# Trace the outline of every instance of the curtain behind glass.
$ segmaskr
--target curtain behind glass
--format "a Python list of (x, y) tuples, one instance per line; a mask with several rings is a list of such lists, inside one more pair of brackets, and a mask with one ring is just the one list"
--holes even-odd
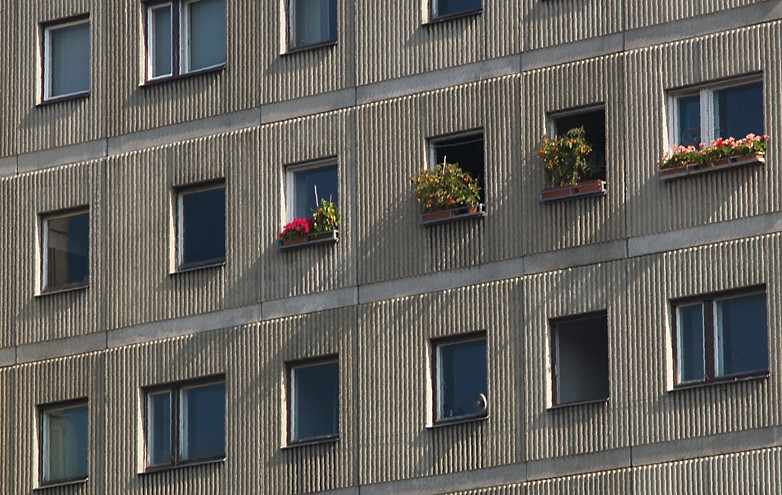
[(54, 288), (87, 283), (89, 275), (89, 213), (47, 219), (47, 273), (46, 288)]
[(755, 295), (715, 301), (715, 324), (717, 328), (718, 368), (717, 372), (719, 376), (727, 376), (758, 371), (767, 371), (769, 366), (768, 355), (766, 300), (765, 294)]
[(49, 79), (49, 92), (48, 97), (54, 97), (89, 91), (90, 79), (90, 54), (89, 23), (85, 22), (79, 24), (58, 28), (50, 28), (48, 32), (49, 38), (49, 58), (48, 62), (50, 70)]
[(44, 412), (44, 430), (43, 483), (51, 482), (59, 480), (86, 478), (88, 474), (88, 409), (86, 405), (71, 408)]
[(173, 74), (172, 49), (173, 40), (172, 35), (172, 7), (170, 4), (150, 9), (149, 21), (150, 25), (151, 43), (150, 48), (152, 77), (158, 77)]
[(337, 39), (337, 0), (291, 0), (291, 7), (290, 11), (292, 32), (291, 39), (291, 46), (296, 47), (320, 43)]
[(183, 461), (198, 459), (219, 457), (225, 455), (225, 383), (213, 384), (182, 389), (181, 394), (181, 409), (180, 456)]
[(225, 0), (201, 0), (187, 4), (189, 25), (189, 58), (190, 62), (188, 70), (193, 71), (226, 63), (226, 13)]

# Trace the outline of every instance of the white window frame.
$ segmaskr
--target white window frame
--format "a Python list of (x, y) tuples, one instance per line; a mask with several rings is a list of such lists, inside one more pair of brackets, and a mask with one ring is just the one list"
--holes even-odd
[[(91, 78), (91, 74), (88, 74), (88, 89), (71, 93), (55, 95), (51, 95), (51, 85), (50, 81), (51, 77), (51, 32), (60, 29), (82, 24), (89, 24), (90, 20), (89, 16), (81, 17), (70, 21), (49, 23), (43, 26), (43, 58), (42, 65), (43, 69), (42, 80), (42, 102), (77, 96), (85, 95), (90, 93)], [(91, 61), (93, 59), (90, 52), (88, 55)], [(91, 50), (91, 43), (87, 50)]]
[[(179, 41), (180, 49), (180, 75), (204, 72), (225, 66), (225, 62), (218, 63), (210, 66), (200, 68), (193, 70), (191, 66), (190, 32), (191, 28), (190, 15), (190, 6), (203, 0), (180, 0), (180, 27), (179, 25), (180, 33)], [(225, 28), (227, 29), (227, 19)]]
[[(436, 340), (433, 344), (435, 349), (434, 376), (435, 380), (434, 387), (434, 397), (435, 401), (433, 412), (432, 425), (444, 425), (480, 419), (487, 417), (488, 413), (488, 398), (484, 396), (486, 401), (487, 409), (483, 412), (450, 417), (444, 417), (443, 410), (443, 385), (444, 381), (443, 376), (442, 356), (441, 352), (443, 347), (481, 341), (485, 343), (487, 355), (487, 367), (488, 365), (488, 338), (486, 334), (481, 332), (473, 335), (467, 335), (463, 338), (456, 336), (452, 338), (448, 337)], [(489, 392), (488, 387), (489, 369), (486, 370), (487, 380), (487, 395)]]
[[(48, 285), (48, 275), (49, 269), (48, 257), (49, 221), (76, 216), (84, 214), (88, 215), (88, 223), (90, 211), (87, 207), (83, 208), (79, 207), (74, 209), (63, 211), (53, 212), (49, 214), (41, 214), (40, 219), (41, 243), (39, 248), (40, 256), (41, 278), (39, 286), (39, 294), (64, 291), (82, 288), (88, 286), (90, 282), (70, 285), (52, 287)], [(88, 254), (90, 248), (89, 229), (88, 231)]]
[[(176, 264), (172, 273), (187, 271), (220, 265), (224, 264), (227, 257), (227, 248), (223, 260), (209, 260), (202, 263), (204, 264), (193, 264), (185, 265), (184, 260), (184, 206), (183, 201), (185, 196), (195, 193), (219, 189), (225, 189), (227, 194), (226, 183), (222, 180), (189, 186), (182, 186), (174, 189), (175, 196), (176, 234), (175, 258)], [(227, 224), (224, 236), (227, 243)]]
[[(43, 487), (80, 480), (84, 480), (89, 477), (89, 473), (84, 477), (60, 479), (50, 479), (50, 468), (51, 434), (49, 422), (49, 413), (71, 409), (82, 408), (86, 408), (88, 416), (88, 426), (89, 424), (89, 404), (87, 399), (79, 399), (64, 403), (39, 406), (40, 429), (39, 452), (40, 463), (39, 482), (41, 487)], [(87, 442), (89, 443), (89, 425)], [(89, 452), (88, 454), (88, 472), (89, 470)]]
[[(287, 444), (292, 445), (314, 443), (333, 440), (339, 438), (340, 434), (339, 427), (337, 423), (337, 430), (335, 434), (317, 437), (300, 439), (296, 439), (296, 431), (297, 427), (295, 419), (296, 415), (296, 370), (313, 367), (333, 364), (337, 364), (338, 368), (338, 388), (341, 394), (341, 387), (339, 382), (341, 375), (339, 368), (339, 360), (338, 356), (323, 358), (288, 364), (289, 396), (288, 423), (289, 429)], [(340, 395), (338, 394), (337, 400), (338, 410), (340, 406)]]
[[(176, 16), (174, 4), (179, 2), (174, 0), (169, 2), (145, 4), (146, 32), (146, 80), (152, 81), (174, 77), (177, 69), (174, 58), (174, 49), (173, 45), (175, 40), (174, 23)], [(154, 30), (155, 26), (154, 21), (153, 11), (157, 10), (166, 7), (170, 8), (172, 22), (170, 28), (170, 32), (172, 45), (170, 48), (172, 60), (171, 63), (171, 73), (153, 76), (154, 70), (155, 36)]]
[[(694, 380), (686, 381), (682, 380), (682, 370), (684, 367), (684, 357), (681, 351), (681, 343), (684, 339), (683, 330), (683, 326), (680, 309), (690, 307), (699, 306), (700, 308), (702, 325), (705, 325), (704, 305), (703, 301), (694, 301), (690, 303), (680, 304), (675, 306), (676, 316), (676, 326), (677, 330), (676, 334), (677, 338), (676, 344), (677, 358), (677, 375), (675, 378), (677, 384), (682, 384), (701, 383), (705, 380)], [(705, 348), (706, 342), (705, 328), (702, 328), (704, 341), (703, 365), (704, 373), (707, 371), (706, 355), (709, 350)], [(716, 348), (711, 351), (716, 353)]]
[[(714, 83), (710, 83), (680, 90), (673, 90), (668, 93), (667, 101), (668, 107), (668, 145), (666, 149), (679, 145), (680, 128), (678, 98), (698, 95), (700, 100), (700, 118), (701, 142), (708, 144), (720, 137), (726, 138), (730, 136), (717, 136), (717, 123), (716, 92), (723, 89), (745, 85), (763, 81), (762, 74), (756, 74)], [(733, 136), (738, 139), (744, 136)]]
[(285, 199), (284, 216), (287, 224), (295, 219), (295, 202), (296, 198), (295, 191), (295, 174), (302, 171), (332, 166), (337, 166), (337, 179), (339, 188), (339, 164), (336, 156), (303, 163), (288, 165), (285, 169)]

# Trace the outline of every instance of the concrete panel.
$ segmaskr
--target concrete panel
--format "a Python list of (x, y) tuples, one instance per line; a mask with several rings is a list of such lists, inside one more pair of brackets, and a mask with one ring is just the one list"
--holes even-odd
[(553, 2), (530, 0), (521, 0), (520, 10), (524, 52), (551, 46), (562, 45), (576, 41), (614, 34), (624, 30), (626, 3), (619, 0), (603, 0), (587, 3), (576, 0), (570, 0)]

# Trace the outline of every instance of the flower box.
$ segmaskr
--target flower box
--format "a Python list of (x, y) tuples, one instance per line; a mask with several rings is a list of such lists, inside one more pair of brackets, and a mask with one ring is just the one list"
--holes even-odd
[(323, 232), (308, 234), (306, 236), (292, 239), (277, 239), (277, 246), (279, 250), (287, 250), (322, 244), (332, 244), (338, 242), (338, 230), (331, 231)]
[(485, 216), (485, 205), (481, 203), (476, 205), (458, 207), (456, 208), (435, 210), (427, 212), (421, 214), (421, 225), (426, 226), (455, 221)]
[(660, 180), (671, 180), (691, 175), (695, 175), (712, 172), (725, 169), (735, 168), (752, 165), (759, 165), (765, 163), (765, 153), (761, 152), (757, 152), (749, 155), (738, 156), (721, 159), (712, 165), (702, 165), (695, 163), (691, 163), (680, 167), (676, 167), (660, 169)]
[(584, 181), (573, 185), (560, 186), (547, 188), (543, 189), (540, 194), (540, 202), (544, 203), (564, 200), (572, 198), (590, 196), (606, 195), (606, 182), (602, 180), (597, 179), (595, 180)]

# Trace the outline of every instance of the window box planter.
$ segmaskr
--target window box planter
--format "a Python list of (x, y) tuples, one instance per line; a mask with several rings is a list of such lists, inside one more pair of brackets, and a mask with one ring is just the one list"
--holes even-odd
[(543, 189), (540, 194), (540, 203), (559, 201), (578, 197), (606, 195), (606, 181), (597, 179), (595, 180), (584, 181), (573, 185), (560, 186), (547, 188)]
[(752, 165), (758, 165), (765, 164), (765, 153), (761, 152), (757, 152), (752, 154), (721, 159), (712, 165), (703, 165), (696, 163), (690, 163), (680, 167), (675, 167), (660, 169), (659, 179), (664, 181), (671, 180), (691, 175), (695, 175), (712, 172), (725, 169), (735, 168)]
[(485, 216), (485, 205), (482, 203), (476, 205), (459, 207), (448, 209), (442, 209), (426, 212), (421, 214), (421, 226), (427, 226), (473, 218), (481, 217)]
[(326, 244), (333, 244), (338, 242), (338, 230), (331, 231), (323, 232), (305, 235), (307, 236), (291, 239), (277, 239), (277, 248), (282, 251), (315, 245)]

